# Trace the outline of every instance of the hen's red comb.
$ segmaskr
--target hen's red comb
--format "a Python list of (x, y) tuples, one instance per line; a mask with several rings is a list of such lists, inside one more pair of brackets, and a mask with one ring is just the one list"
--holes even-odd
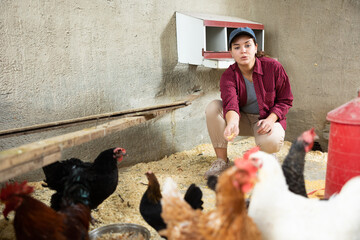
[(315, 132), (314, 128), (313, 126), (310, 130), (311, 134), (313, 134), (314, 136)]
[(298, 137), (298, 140), (303, 141), (308, 144), (307, 145), (305, 148), (306, 153), (307, 152), (311, 150), (314, 144), (315, 139), (318, 139), (318, 137), (316, 133), (315, 132), (314, 128), (311, 128), (311, 129), (304, 132)]
[(26, 194), (24, 195), (32, 193), (34, 190), (34, 188), (28, 185), (27, 186), (27, 181), (25, 181), (21, 183), (16, 182), (12, 184), (6, 183), (6, 187), (2, 188), (0, 195), (0, 200), (6, 200), (11, 196), (13, 195)]
[(113, 152), (116, 153), (118, 153), (120, 150), (121, 154), (125, 155), (126, 154), (126, 150), (123, 148), (118, 147), (116, 148), (115, 148)]
[(315, 132), (314, 128), (311, 128), (311, 129), (304, 132), (302, 134), (300, 137), (301, 137), (305, 140), (311, 142), (318, 138), (317, 134)]
[(244, 156), (242, 157), (246, 160), (248, 160), (250, 155), (253, 153), (254, 153), (260, 150), (260, 147), (256, 146), (257, 147), (254, 147), (245, 152)]

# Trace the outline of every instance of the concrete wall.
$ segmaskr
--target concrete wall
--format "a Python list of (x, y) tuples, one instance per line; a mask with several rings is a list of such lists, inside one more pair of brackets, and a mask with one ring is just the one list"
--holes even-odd
[(291, 0), (273, 1), (259, 0), (251, 1), (249, 6), (251, 10), (249, 14), (258, 21), (264, 23), (266, 31), (265, 38), (265, 50), (278, 59), (284, 66), (291, 80), (291, 84), (294, 96), (294, 106), (288, 114), (288, 124), (287, 139), (294, 139), (298, 133), (314, 125), (319, 137), (323, 147), (327, 149), (327, 143), (321, 134), (326, 124), (326, 116), (329, 111), (357, 97), (357, 91), (360, 87), (360, 49), (359, 45), (360, 33), (360, 1), (356, 0), (301, 1)]
[[(1, 0), (0, 6), (0, 129), (2, 130), (114, 111), (143, 107), (179, 100), (196, 90), (201, 90), (206, 94), (186, 108), (179, 109), (161, 118), (136, 127), (130, 128), (107, 137), (64, 151), (63, 157), (77, 157), (91, 161), (101, 150), (113, 146), (122, 146), (128, 150), (129, 156), (121, 165), (127, 165), (142, 161), (152, 161), (174, 152), (189, 149), (198, 144), (210, 141), (207, 133), (204, 116), (204, 108), (209, 101), (219, 97), (219, 80), (223, 71), (177, 63), (175, 16), (175, 11), (187, 11), (239, 17), (263, 23), (265, 27), (265, 50), (283, 64), (290, 78), (294, 97), (294, 106), (288, 115), (288, 128), (286, 139), (291, 141), (302, 131), (314, 125), (320, 137), (325, 124), (326, 112), (354, 98), (359, 85), (360, 51), (358, 44), (360, 37), (360, 2), (355, 0), (333, 1), (286, 0), (270, 1), (262, 0), (250, 1), (228, 0), (200, 1), (182, 0), (159, 0), (75, 1), (37, 1)], [(0, 138), (0, 151), (38, 140), (81, 129), (87, 126), (79, 126), (18, 137)], [(39, 170), (25, 176), (39, 177)], [(326, 142), (322, 137), (321, 143), (326, 146)]]

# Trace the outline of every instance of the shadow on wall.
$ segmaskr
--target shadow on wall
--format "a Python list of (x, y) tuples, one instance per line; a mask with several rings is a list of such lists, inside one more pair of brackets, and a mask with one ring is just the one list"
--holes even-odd
[(167, 96), (179, 96), (184, 89), (187, 84), (183, 82), (187, 79), (186, 73), (187, 75), (188, 65), (183, 65), (177, 68), (177, 52), (176, 29), (176, 14), (174, 13), (171, 18), (169, 22), (162, 33), (160, 37), (162, 61), (162, 79), (160, 87), (156, 97)]
[(220, 70), (207, 68), (195, 65), (178, 63), (176, 30), (176, 14), (174, 13), (171, 18), (160, 37), (162, 60), (162, 80), (158, 88), (159, 90), (156, 97), (178, 97), (190, 94), (201, 90), (206, 91), (218, 91), (219, 87), (219, 80), (224, 70)]

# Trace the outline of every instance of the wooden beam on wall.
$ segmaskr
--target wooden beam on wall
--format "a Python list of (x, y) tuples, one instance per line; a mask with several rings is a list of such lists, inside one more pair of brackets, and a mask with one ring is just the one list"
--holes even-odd
[(61, 152), (63, 149), (72, 147), (95, 139), (100, 138), (121, 130), (144, 122), (148, 120), (145, 116), (136, 116), (138, 117), (123, 118), (106, 123), (95, 127), (89, 128), (74, 132), (54, 137), (23, 145), (19, 147), (10, 149), (0, 152), (0, 182), (6, 181), (8, 179), (38, 168), (56, 161), (61, 158)]
[(32, 159), (32, 161), (28, 161), (9, 168), (7, 168), (2, 171), (0, 171), (0, 182), (5, 181), (8, 179), (10, 179), (27, 172), (35, 170), (41, 167), (49, 164), (59, 160), (61, 159), (61, 152), (55, 152), (55, 153), (37, 158), (38, 159)]
[[(138, 111), (131, 110), (125, 111), (120, 114), (118, 113), (111, 115), (111, 121), (105, 123), (94, 127), (88, 128), (62, 135), (42, 140), (6, 150), (0, 152), (0, 183), (29, 171), (35, 170), (49, 164), (61, 159), (61, 154), (63, 149), (72, 147), (91, 141), (95, 139), (104, 137), (108, 135), (139, 124), (163, 115), (176, 109), (190, 105), (193, 100), (199, 97), (203, 93), (189, 95), (185, 101), (178, 101), (170, 104), (166, 104), (143, 108)], [(103, 117), (110, 117), (106, 113)], [(94, 118), (90, 116), (87, 120)], [(128, 115), (124, 116), (126, 111)]]

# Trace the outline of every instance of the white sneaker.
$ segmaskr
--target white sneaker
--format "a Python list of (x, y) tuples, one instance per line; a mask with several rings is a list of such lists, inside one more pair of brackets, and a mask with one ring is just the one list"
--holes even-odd
[(223, 159), (219, 158), (212, 163), (210, 168), (204, 175), (206, 179), (210, 176), (213, 175), (218, 176), (226, 169), (230, 166), (230, 162), (229, 159), (226, 163)]

